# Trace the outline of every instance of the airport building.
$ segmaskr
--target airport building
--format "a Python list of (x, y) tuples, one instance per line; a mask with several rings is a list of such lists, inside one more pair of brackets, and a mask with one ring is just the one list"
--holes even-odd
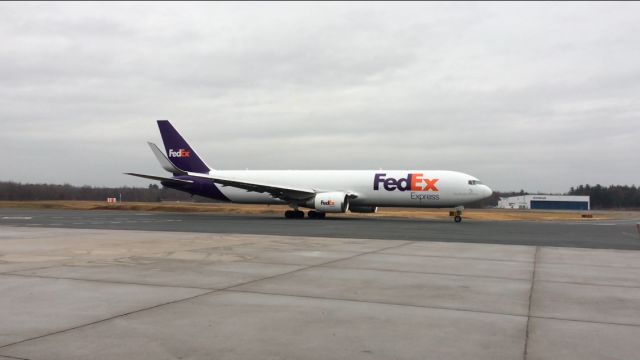
[(545, 195), (523, 195), (521, 196), (517, 196), (505, 198), (501, 198), (498, 203), (498, 208), (513, 209), (533, 209), (556, 210), (590, 210), (590, 197), (588, 196)]

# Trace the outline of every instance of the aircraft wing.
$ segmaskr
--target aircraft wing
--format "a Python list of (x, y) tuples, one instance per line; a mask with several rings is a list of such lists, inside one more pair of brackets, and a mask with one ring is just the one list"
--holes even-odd
[(314, 189), (310, 189), (296, 188), (271, 184), (258, 183), (232, 179), (211, 175), (189, 172), (188, 175), (205, 179), (208, 179), (215, 183), (225, 186), (230, 186), (243, 189), (251, 192), (268, 193), (274, 197), (287, 201), (291, 200), (295, 200), (297, 201), (309, 199), (315, 196), (316, 192)]
[(141, 174), (133, 173), (125, 173), (125, 174), (138, 177), (154, 180), (172, 183), (176, 185), (184, 185), (193, 183), (194, 181), (191, 180), (179, 179), (165, 177), (150, 175)]

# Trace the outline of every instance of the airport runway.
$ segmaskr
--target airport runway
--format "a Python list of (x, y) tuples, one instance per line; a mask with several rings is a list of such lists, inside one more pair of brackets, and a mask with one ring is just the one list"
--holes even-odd
[(640, 236), (636, 228), (636, 221), (625, 220), (611, 221), (549, 222), (481, 221), (465, 220), (459, 224), (446, 220), (421, 220), (386, 218), (359, 218), (329, 217), (324, 220), (309, 220), (285, 219), (275, 215), (234, 215), (121, 211), (92, 211), (0, 209), (0, 225), (63, 228), (164, 231), (208, 233), (247, 234), (344, 238), (381, 239), (503, 244), (612, 249), (640, 249)]

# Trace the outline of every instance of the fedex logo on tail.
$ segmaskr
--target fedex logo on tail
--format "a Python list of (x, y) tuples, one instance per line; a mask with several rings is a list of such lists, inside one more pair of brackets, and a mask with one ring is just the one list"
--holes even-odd
[(169, 157), (188, 157), (190, 156), (190, 152), (184, 149), (180, 149), (176, 151), (172, 149), (169, 149), (168, 154), (169, 152)]
[(426, 179), (422, 173), (409, 173), (406, 178), (401, 178), (397, 179), (392, 177), (386, 177), (386, 173), (376, 173), (374, 178), (373, 189), (375, 190), (379, 190), (381, 183), (386, 191), (392, 191), (396, 190), (403, 191), (432, 191), (437, 192), (439, 191), (435, 184), (440, 180), (438, 179)]

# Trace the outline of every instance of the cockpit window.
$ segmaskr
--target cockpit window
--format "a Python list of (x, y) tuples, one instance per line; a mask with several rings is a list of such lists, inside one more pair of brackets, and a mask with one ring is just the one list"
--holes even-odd
[(482, 184), (481, 181), (477, 180), (469, 180), (468, 183), (470, 185), (475, 185)]

